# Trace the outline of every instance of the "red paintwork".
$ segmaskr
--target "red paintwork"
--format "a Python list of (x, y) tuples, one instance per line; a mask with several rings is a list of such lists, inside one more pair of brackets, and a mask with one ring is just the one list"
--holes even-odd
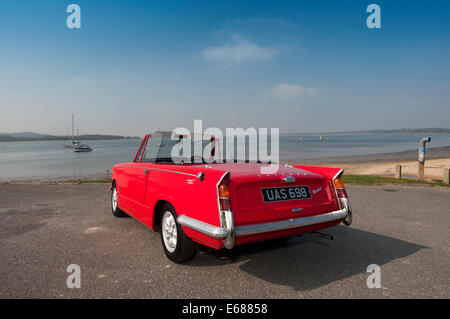
[[(181, 165), (141, 162), (142, 154), (147, 144), (150, 135), (146, 135), (133, 162), (114, 165), (112, 177), (117, 186), (119, 208), (143, 223), (153, 229), (157, 204), (161, 201), (166, 201), (173, 205), (179, 215), (185, 215), (216, 226), (220, 226), (217, 193), (217, 185), (222, 176), (229, 170), (231, 178), (229, 187), (235, 226), (276, 221), (286, 219), (321, 214), (339, 209), (332, 180), (340, 170), (336, 168), (305, 166), (298, 165), (291, 167), (281, 166), (276, 174), (264, 175), (260, 173), (260, 167), (265, 164), (240, 163), (208, 164), (187, 164)], [(267, 203), (263, 203), (260, 187), (277, 187), (284, 186), (279, 182), (285, 175), (293, 175), (296, 179), (296, 183), (288, 186), (299, 185), (308, 185), (311, 191), (322, 187), (322, 190), (309, 199)], [(255, 235), (236, 237), (236, 245), (250, 242), (311, 232), (338, 224), (340, 220), (306, 227)], [(195, 241), (214, 248), (219, 249), (223, 247), (223, 242), (183, 226), (186, 235)], [(203, 172), (205, 176), (203, 182), (195, 177), (199, 172)], [(302, 213), (293, 213), (292, 208), (303, 207)]]

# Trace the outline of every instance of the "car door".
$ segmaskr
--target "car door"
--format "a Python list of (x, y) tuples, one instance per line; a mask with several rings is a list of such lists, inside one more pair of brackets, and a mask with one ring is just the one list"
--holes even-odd
[(121, 168), (121, 174), (120, 172), (121, 179), (118, 183), (118, 189), (120, 197), (120, 201), (125, 211), (137, 218), (141, 220), (144, 209), (144, 204), (145, 190), (147, 182), (147, 177), (152, 164), (145, 162), (142, 160), (149, 136), (147, 135), (143, 141), (139, 150), (135, 157), (133, 162), (126, 165), (126, 167)]
[(151, 163), (130, 163), (128, 167), (125, 169), (124, 176), (125, 185), (123, 185), (122, 189), (120, 194), (128, 211), (137, 218), (140, 219), (143, 213), (145, 190), (147, 182), (147, 176)]

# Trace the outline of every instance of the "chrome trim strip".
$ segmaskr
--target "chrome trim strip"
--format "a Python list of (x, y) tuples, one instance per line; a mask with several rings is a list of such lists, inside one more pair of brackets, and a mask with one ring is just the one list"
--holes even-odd
[(190, 217), (184, 215), (180, 215), (177, 219), (177, 222), (182, 225), (211, 237), (219, 239), (225, 239), (228, 234), (224, 228), (215, 226)]
[(333, 178), (333, 183), (335, 179), (344, 172), (344, 169), (341, 169)]
[(242, 226), (237, 226), (235, 230), (237, 236), (243, 236), (263, 233), (284, 230), (288, 229), (301, 227), (323, 223), (339, 220), (341, 220), (347, 217), (347, 212), (344, 208), (340, 210), (334, 211), (329, 213), (306, 217), (292, 219), (275, 222)]
[(182, 172), (169, 170), (157, 168), (136, 166), (116, 166), (116, 168), (138, 168), (145, 169), (156, 170), (168, 172), (181, 174), (195, 177), (198, 175), (189, 173)]
[(169, 170), (157, 168), (151, 168), (149, 169), (162, 171), (175, 173), (191, 176), (196, 177), (197, 175), (195, 174), (187, 173), (176, 171)]

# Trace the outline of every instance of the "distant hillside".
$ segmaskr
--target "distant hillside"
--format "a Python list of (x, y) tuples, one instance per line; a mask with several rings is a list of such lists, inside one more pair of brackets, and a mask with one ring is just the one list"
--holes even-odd
[[(16, 133), (0, 133), (0, 142), (13, 141), (35, 141), (56, 140), (62, 140), (69, 139), (64, 136), (58, 136), (42, 134), (31, 132), (20, 132)], [(104, 140), (125, 139), (139, 139), (139, 137), (135, 137), (115, 135), (90, 134), (89, 134), (88, 134), (78, 136), (76, 139), (85, 140)]]
[(47, 137), (51, 135), (42, 134), (31, 132), (18, 132), (16, 133), (11, 133), (7, 135), (9, 135), (16, 138), (38, 138)]
[(35, 133), (33, 132), (19, 132), (15, 133), (0, 133), (0, 140), (2, 140), (2, 138), (13, 138), (10, 140), (17, 140), (15, 141), (26, 140), (39, 140), (54, 139), (57, 137), (51, 135)]
[(418, 129), (406, 128), (402, 129), (379, 130), (375, 130), (357, 131), (353, 133), (373, 133), (378, 134), (403, 133), (450, 133), (450, 129), (440, 128), (422, 128)]
[(354, 135), (377, 134), (420, 134), (418, 133), (427, 134), (439, 134), (437, 133), (446, 134), (450, 134), (450, 128), (421, 128), (417, 129), (407, 128), (402, 129), (383, 129), (371, 130), (349, 131), (327, 132), (304, 133), (300, 133), (282, 134), (283, 135)]

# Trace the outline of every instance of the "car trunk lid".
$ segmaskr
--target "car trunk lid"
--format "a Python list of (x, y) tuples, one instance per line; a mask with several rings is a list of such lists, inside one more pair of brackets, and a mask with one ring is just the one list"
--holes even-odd
[(280, 166), (276, 174), (261, 174), (262, 164), (243, 164), (222, 164), (220, 168), (231, 172), (230, 188), (233, 211), (236, 225), (241, 225), (276, 221), (285, 219), (309, 216), (327, 212), (338, 209), (331, 182), (321, 175), (289, 166)]

